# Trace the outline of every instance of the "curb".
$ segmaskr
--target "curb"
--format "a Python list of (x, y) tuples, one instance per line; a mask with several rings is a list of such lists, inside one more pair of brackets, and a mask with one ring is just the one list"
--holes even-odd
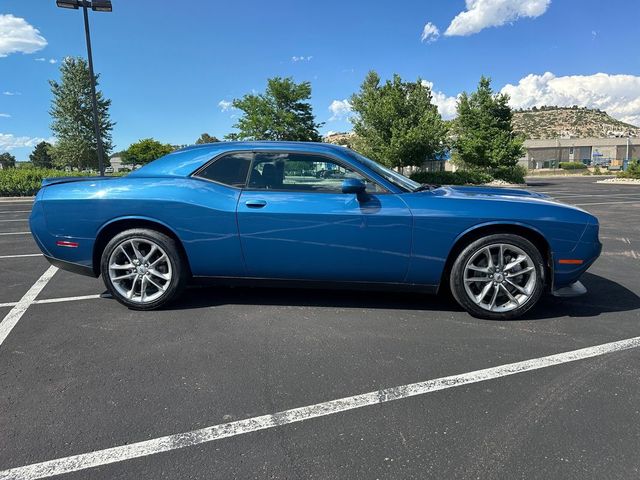
[(0, 203), (2, 202), (6, 202), (20, 200), (34, 200), (35, 196), (12, 197), (6, 197), (0, 196)]

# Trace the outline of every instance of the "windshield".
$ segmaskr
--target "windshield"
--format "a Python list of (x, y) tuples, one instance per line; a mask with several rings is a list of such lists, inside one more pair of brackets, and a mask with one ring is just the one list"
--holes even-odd
[(421, 185), (420, 183), (416, 182), (393, 170), (381, 165), (376, 162), (361, 155), (351, 150), (347, 151), (354, 159), (379, 175), (405, 192), (412, 192), (418, 189)]

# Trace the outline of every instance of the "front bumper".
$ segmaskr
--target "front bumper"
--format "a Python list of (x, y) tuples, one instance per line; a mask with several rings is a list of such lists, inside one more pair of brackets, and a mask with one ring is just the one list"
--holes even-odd
[(583, 295), (588, 292), (586, 288), (580, 281), (576, 281), (576, 282), (564, 287), (556, 289), (552, 291), (552, 295), (557, 297), (566, 298), (579, 296)]

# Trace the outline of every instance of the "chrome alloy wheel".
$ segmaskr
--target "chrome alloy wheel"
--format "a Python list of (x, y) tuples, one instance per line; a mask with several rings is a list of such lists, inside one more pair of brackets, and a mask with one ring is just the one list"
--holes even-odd
[(158, 299), (165, 293), (171, 282), (172, 276), (172, 270), (169, 258), (164, 250), (152, 240), (145, 238), (129, 238), (118, 245), (113, 249), (108, 262), (108, 272), (111, 283), (118, 293), (132, 302), (141, 303), (148, 303)]
[(493, 312), (509, 312), (525, 304), (533, 293), (536, 287), (537, 276), (535, 264), (529, 255), (520, 248), (513, 245), (500, 243), (486, 246), (474, 253), (464, 267), (464, 287), (467, 294), (474, 303), (485, 310)]

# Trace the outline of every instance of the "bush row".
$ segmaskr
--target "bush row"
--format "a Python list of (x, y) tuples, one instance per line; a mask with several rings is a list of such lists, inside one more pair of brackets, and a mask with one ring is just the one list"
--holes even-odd
[(527, 173), (526, 168), (519, 166), (513, 167), (502, 167), (494, 170), (490, 173), (479, 171), (475, 171), (459, 170), (455, 172), (446, 171), (436, 172), (417, 172), (411, 175), (411, 179), (417, 182), (422, 183), (442, 185), (478, 185), (488, 183), (494, 180), (500, 180), (511, 183), (518, 184), (524, 183), (524, 177)]
[(455, 172), (446, 171), (434, 172), (416, 172), (411, 175), (411, 179), (419, 183), (442, 185), (462, 185), (471, 184), (475, 185), (487, 183), (493, 180), (492, 176), (484, 172), (468, 171), (459, 170)]
[(622, 171), (617, 174), (618, 178), (623, 178), (640, 179), (640, 160), (636, 159), (637, 160), (631, 160), (628, 165), (626, 171)]
[(560, 162), (559, 165), (560, 168), (565, 170), (569, 170), (586, 169), (587, 167), (586, 165), (581, 162)]
[(39, 189), (44, 178), (55, 177), (80, 176), (87, 176), (87, 174), (80, 172), (67, 172), (59, 170), (38, 168), (9, 168), (0, 170), (0, 196), (26, 196), (35, 195)]

